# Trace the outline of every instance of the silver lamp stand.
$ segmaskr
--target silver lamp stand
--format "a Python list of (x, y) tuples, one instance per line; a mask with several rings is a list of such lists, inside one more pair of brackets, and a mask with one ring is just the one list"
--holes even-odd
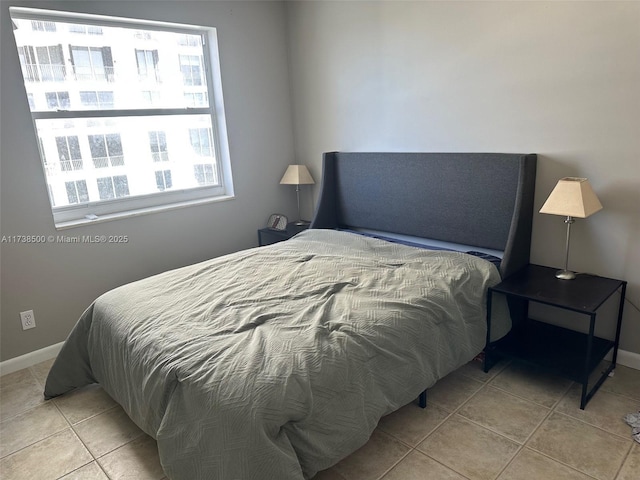
[(307, 225), (310, 223), (301, 219), (300, 206), (300, 196), (299, 194), (300, 190), (300, 186), (298, 183), (296, 186), (297, 203), (298, 211), (298, 220), (294, 222), (293, 221), (294, 225), (299, 226)]
[(569, 245), (570, 239), (570, 232), (571, 224), (575, 222), (574, 218), (571, 216), (567, 216), (564, 221), (567, 226), (566, 242), (565, 253), (565, 262), (563, 270), (558, 270), (555, 275), (557, 278), (566, 280), (575, 279), (576, 275), (574, 272), (568, 270)]

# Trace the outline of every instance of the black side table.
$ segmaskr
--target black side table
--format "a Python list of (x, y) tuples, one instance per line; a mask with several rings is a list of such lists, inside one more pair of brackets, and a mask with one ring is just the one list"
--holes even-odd
[[(616, 365), (625, 294), (627, 282), (588, 274), (578, 274), (574, 280), (562, 280), (555, 277), (556, 269), (532, 264), (489, 289), (487, 304), (487, 346), (485, 350), (484, 372), (488, 371), (501, 356), (531, 364), (582, 384), (581, 407), (582, 410)], [(493, 292), (503, 293), (509, 299), (519, 299), (523, 309), (522, 321), (517, 323), (506, 336), (493, 343), (489, 343), (491, 326), (491, 305)], [(583, 333), (527, 318), (529, 301), (536, 302), (586, 315), (590, 319), (588, 333)], [(594, 335), (597, 311), (608, 298), (619, 290), (620, 294), (616, 332), (614, 340), (600, 338)], [(613, 354), (611, 365), (602, 373), (591, 390), (587, 391), (589, 376), (612, 348)]]
[(296, 225), (293, 222), (288, 224), (286, 230), (277, 230), (269, 228), (263, 228), (258, 230), (259, 247), (272, 244), (289, 239), (304, 230), (309, 229), (309, 224), (301, 225)]

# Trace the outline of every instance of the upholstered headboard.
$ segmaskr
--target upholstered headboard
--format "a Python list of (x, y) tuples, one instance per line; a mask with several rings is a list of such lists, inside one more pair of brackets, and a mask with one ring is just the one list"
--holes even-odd
[(504, 278), (528, 263), (529, 257), (537, 156), (533, 154), (459, 153), (376, 153), (330, 152), (324, 154), (322, 185), (318, 204), (311, 228), (363, 228), (463, 244), (503, 251), (500, 272)]

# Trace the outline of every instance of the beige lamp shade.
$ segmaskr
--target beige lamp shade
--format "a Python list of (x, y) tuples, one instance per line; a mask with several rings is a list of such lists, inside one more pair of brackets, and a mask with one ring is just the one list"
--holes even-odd
[(589, 182), (586, 178), (572, 177), (566, 177), (559, 180), (557, 184), (542, 207), (540, 213), (557, 215), (580, 218), (585, 218), (597, 212), (603, 208), (602, 205), (594, 192)]
[(305, 165), (289, 165), (279, 184), (296, 185), (313, 184), (315, 183), (310, 173)]

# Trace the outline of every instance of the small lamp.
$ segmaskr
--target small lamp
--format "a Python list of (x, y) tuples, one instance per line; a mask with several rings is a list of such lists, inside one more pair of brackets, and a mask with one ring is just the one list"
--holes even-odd
[(562, 279), (574, 279), (576, 275), (574, 272), (568, 270), (568, 264), (570, 233), (571, 224), (575, 222), (574, 217), (585, 218), (597, 212), (603, 208), (600, 202), (586, 178), (570, 177), (566, 177), (559, 180), (557, 184), (542, 207), (540, 213), (565, 216), (565, 222), (567, 226), (566, 243), (565, 262), (564, 269), (556, 272), (556, 277)]
[(311, 184), (315, 183), (310, 173), (305, 165), (289, 165), (279, 184), (296, 185), (296, 189), (298, 210), (298, 220), (294, 224), (299, 226), (308, 224), (310, 222), (302, 221), (300, 213), (300, 200), (299, 195), (300, 189), (300, 185)]

